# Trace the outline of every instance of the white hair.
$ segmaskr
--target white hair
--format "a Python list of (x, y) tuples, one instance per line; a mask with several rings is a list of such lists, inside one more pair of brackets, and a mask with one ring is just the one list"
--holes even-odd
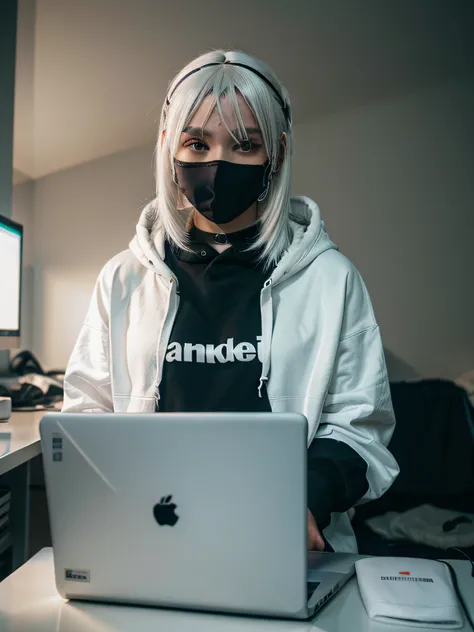
[[(196, 58), (181, 71), (171, 83), (169, 89), (170, 101), (166, 100), (162, 110), (156, 152), (156, 199), (151, 203), (155, 216), (154, 221), (155, 231), (163, 229), (168, 240), (183, 249), (190, 249), (186, 228), (191, 208), (179, 208), (183, 196), (175, 182), (174, 157), (177, 151), (182, 131), (189, 123), (207, 95), (213, 94), (224, 125), (229, 129), (223, 117), (220, 100), (223, 96), (228, 95), (235, 114), (241, 138), (248, 139), (235, 92), (240, 93), (254, 114), (262, 134), (264, 144), (271, 166), (272, 177), (267, 196), (258, 206), (259, 236), (253, 248), (260, 250), (260, 259), (267, 266), (276, 264), (290, 245), (292, 234), (290, 226), (290, 190), (292, 143), (291, 124), (291, 107), (288, 93), (270, 69), (263, 63), (251, 56), (239, 51), (228, 52), (216, 50)], [(286, 150), (284, 158), (280, 164), (282, 132), (286, 132)], [(281, 98), (281, 103), (274, 91), (257, 73), (262, 75), (271, 82)], [(189, 72), (211, 63), (219, 64), (201, 69), (182, 80)], [(223, 62), (233, 62), (249, 66), (257, 72), (239, 66)], [(287, 120), (281, 105), (287, 108), (289, 115)]]

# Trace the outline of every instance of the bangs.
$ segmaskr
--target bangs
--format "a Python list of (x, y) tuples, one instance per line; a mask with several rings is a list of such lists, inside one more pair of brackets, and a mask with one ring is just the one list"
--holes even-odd
[[(185, 80), (177, 89), (173, 97), (178, 103), (174, 111), (170, 113), (167, 123), (169, 138), (169, 152), (170, 166), (174, 171), (173, 158), (177, 151), (182, 131), (190, 122), (207, 97), (213, 97), (203, 124), (204, 129), (215, 107), (228, 132), (236, 142), (243, 139), (249, 140), (239, 105), (238, 94), (242, 97), (254, 115), (262, 135), (262, 139), (273, 170), (276, 168), (280, 149), (280, 138), (286, 126), (284, 116), (280, 105), (267, 88), (259, 77), (249, 70), (229, 65), (221, 65), (203, 69)], [(220, 100), (228, 96), (241, 138), (236, 138), (229, 121), (225, 118)]]

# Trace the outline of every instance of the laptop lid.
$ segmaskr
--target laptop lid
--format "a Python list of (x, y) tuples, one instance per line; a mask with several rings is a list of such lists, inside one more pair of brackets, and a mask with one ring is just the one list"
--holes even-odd
[(79, 598), (268, 615), (298, 617), (306, 608), (307, 547), (306, 471), (307, 421), (302, 415), (265, 413), (189, 414), (50, 414), (44, 416), (40, 427), (55, 560), (56, 579), (59, 592), (64, 598)]

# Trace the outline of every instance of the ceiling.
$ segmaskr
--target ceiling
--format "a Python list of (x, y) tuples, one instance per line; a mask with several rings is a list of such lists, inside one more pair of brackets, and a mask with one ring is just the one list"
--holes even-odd
[(42, 0), (19, 0), (19, 17), (14, 163), (18, 179), (39, 177), (154, 140), (159, 113), (169, 81), (190, 59), (211, 48), (242, 49), (267, 61), (292, 94), (295, 124), (376, 100), (395, 96), (472, 71), (474, 58), (474, 2), (468, 0), (238, 0)]

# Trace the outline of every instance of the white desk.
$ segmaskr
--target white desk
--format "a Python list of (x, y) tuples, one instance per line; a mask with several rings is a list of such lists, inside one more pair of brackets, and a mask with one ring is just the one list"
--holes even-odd
[(6, 423), (0, 423), (0, 485), (10, 487), (12, 494), (12, 500), (10, 512), (10, 519), (13, 542), (13, 569), (18, 568), (26, 561), (28, 550), (29, 522), (29, 498), (30, 460), (41, 453), (41, 447), (39, 431), (39, 423), (46, 411), (37, 412), (13, 413), (11, 419)]
[[(62, 601), (56, 591), (54, 581), (52, 549), (44, 549), (0, 585), (0, 632), (14, 630), (18, 632), (308, 632), (398, 632), (420, 629), (376, 623), (368, 618), (361, 601), (357, 583), (354, 577), (310, 622), (294, 622), (169, 611), (156, 609)], [(474, 613), (474, 580), (470, 575), (470, 564), (466, 561), (453, 561), (460, 587), (472, 613)], [(466, 623), (463, 630), (469, 630)]]
[(39, 431), (39, 423), (46, 411), (14, 413), (7, 423), (0, 423), (0, 476), (30, 460), (41, 453), (41, 449)]

